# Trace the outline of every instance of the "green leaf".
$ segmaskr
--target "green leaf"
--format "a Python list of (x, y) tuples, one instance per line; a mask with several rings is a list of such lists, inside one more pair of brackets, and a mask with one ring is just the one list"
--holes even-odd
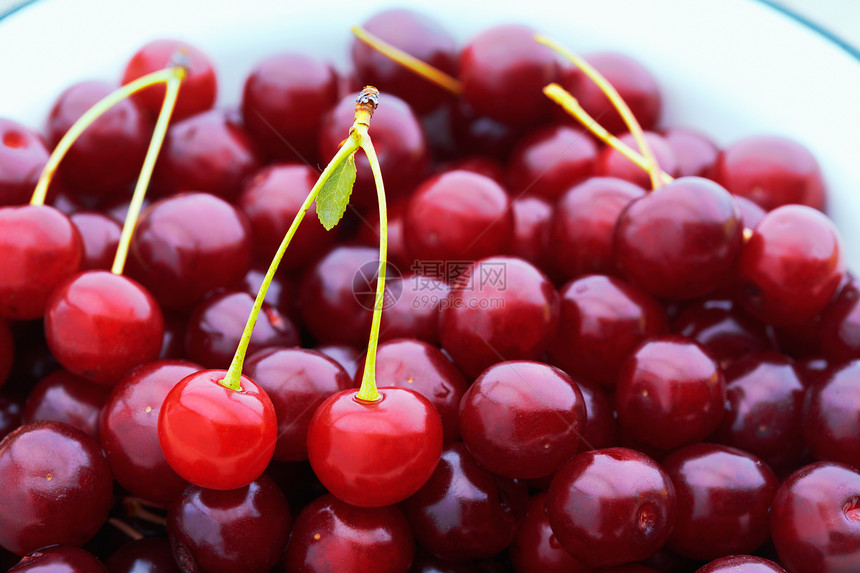
[(316, 210), (320, 221), (327, 231), (333, 229), (344, 215), (356, 178), (355, 151), (347, 156), (345, 160), (333, 169), (330, 176), (321, 186), (316, 201)]

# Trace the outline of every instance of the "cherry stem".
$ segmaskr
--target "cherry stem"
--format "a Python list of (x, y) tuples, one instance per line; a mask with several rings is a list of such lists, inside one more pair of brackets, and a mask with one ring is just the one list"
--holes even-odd
[(390, 59), (429, 81), (455, 95), (461, 95), (463, 91), (463, 84), (458, 80), (435, 67), (428, 64), (390, 44), (359, 26), (352, 26), (352, 32), (357, 38)]
[(97, 119), (115, 105), (141, 90), (156, 84), (168, 82), (179, 75), (185, 76), (185, 68), (181, 66), (176, 66), (153, 72), (123, 86), (106, 96), (83, 114), (62, 137), (53, 151), (42, 171), (31, 199), (30, 204), (35, 206), (44, 205), (50, 183), (61, 161), (77, 138)]
[(647, 170), (651, 179), (653, 189), (658, 189), (667, 183), (662, 176), (662, 172), (650, 146), (645, 138), (642, 128), (627, 104), (609, 81), (584, 59), (555, 41), (545, 36), (537, 35), (535, 41), (548, 47), (566, 58), (578, 68), (598, 86), (619, 113), (636, 141), (641, 153), (647, 162)]
[[(626, 158), (645, 171), (649, 171), (651, 166), (646, 158), (610, 133), (582, 108), (578, 101), (566, 90), (556, 83), (552, 83), (543, 88), (544, 94), (563, 108), (599, 139), (620, 153)], [(661, 178), (665, 184), (674, 181), (669, 174), (661, 171)]]
[(137, 541), (143, 539), (145, 536), (131, 526), (117, 518), (112, 517), (108, 519), (109, 523), (117, 529), (133, 540)]

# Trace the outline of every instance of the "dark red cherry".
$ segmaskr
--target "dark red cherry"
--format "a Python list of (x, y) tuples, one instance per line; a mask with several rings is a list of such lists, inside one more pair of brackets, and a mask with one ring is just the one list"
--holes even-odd
[(573, 558), (558, 541), (550, 526), (546, 510), (547, 493), (541, 492), (532, 497), (529, 502), (528, 509), (516, 536), (509, 547), (508, 552), (516, 573), (589, 573), (592, 569)]
[(757, 225), (750, 239), (744, 244), (739, 261), (740, 279), (745, 287), (740, 300), (751, 314), (774, 325), (800, 324), (820, 313), (828, 304), (842, 282), (845, 268), (842, 245), (838, 232), (833, 224), (824, 214), (809, 207), (797, 205), (788, 205), (769, 212)]
[(28, 202), (35, 188), (43, 167), (47, 161), (49, 153), (41, 137), (37, 133), (18, 123), (8, 119), (0, 118), (0, 206), (24, 204)]
[(650, 556), (663, 546), (671, 533), (676, 511), (675, 490), (669, 477), (654, 460), (639, 452), (624, 448), (611, 448), (581, 453), (566, 464), (553, 478), (546, 501), (550, 525), (561, 545), (575, 558), (592, 567), (605, 567), (639, 561)]
[(507, 158), (527, 126), (514, 127), (481, 114), (461, 96), (452, 106), (448, 114), (448, 124), (456, 149), (465, 154), (480, 154), (503, 160)]
[(622, 179), (603, 177), (593, 177), (570, 189), (561, 197), (556, 205), (552, 219), (548, 246), (554, 269), (567, 278), (573, 278), (586, 274), (596, 273), (614, 275), (618, 274), (613, 251), (613, 239), (615, 226), (621, 213), (632, 200), (645, 196), (642, 188)]
[(511, 203), (514, 221), (513, 236), (508, 251), (511, 255), (524, 259), (549, 273), (555, 270), (551, 268), (550, 243), (550, 230), (554, 207), (551, 203), (538, 197), (526, 196), (514, 199)]
[(334, 360), (343, 367), (352, 379), (354, 379), (359, 369), (364, 363), (364, 351), (360, 351), (356, 348), (346, 345), (324, 345), (316, 347), (316, 350)]
[[(405, 274), (413, 265), (413, 261), (406, 250), (403, 227), (406, 207), (408, 203), (408, 198), (401, 198), (388, 206), (388, 259), (390, 263), (400, 269), (401, 273)], [(366, 215), (367, 223), (360, 226), (357, 237), (360, 243), (378, 249), (379, 243), (379, 225), (378, 212)]]
[(239, 194), (243, 180), (261, 167), (262, 160), (255, 144), (243, 127), (222, 111), (214, 110), (190, 117), (171, 126), (168, 132), (153, 175), (153, 190), (164, 196), (184, 191), (198, 191), (210, 193), (230, 201), (234, 200)]
[(853, 279), (843, 286), (839, 293), (822, 312), (820, 330), (818, 334), (821, 340), (820, 344), (822, 352), (827, 358), (835, 363), (860, 358), (860, 289)]
[(208, 193), (186, 193), (158, 201), (145, 211), (137, 225), (131, 248), (130, 274), (147, 286), (161, 303), (170, 308), (182, 308), (194, 305), (213, 289), (233, 286), (251, 267), (252, 231), (248, 220), (240, 210), (223, 200)]
[(666, 313), (662, 306), (649, 295), (619, 279), (600, 275), (589, 275), (568, 283), (559, 292), (561, 301), (558, 331), (549, 347), (549, 355), (553, 363), (575, 376), (596, 382), (608, 388), (614, 387), (622, 363), (640, 343), (649, 338), (665, 333), (667, 329)]
[(807, 358), (795, 361), (795, 369), (802, 384), (807, 388), (823, 383), (828, 380), (834, 369), (827, 360), (819, 356), (812, 356)]
[[(588, 55), (586, 59), (617, 91), (630, 108), (634, 116), (644, 130), (653, 129), (659, 120), (662, 104), (662, 97), (656, 80), (649, 70), (636, 60), (624, 54), (605, 52)], [(577, 68), (573, 66), (567, 66), (562, 73), (561, 84), (573, 94), (586, 112), (612, 133), (619, 134), (629, 131), (621, 116), (602, 90), (589, 78)]]
[(587, 418), (585, 426), (582, 432), (582, 437), (579, 449), (580, 452), (610, 447), (616, 444), (616, 437), (619, 430), (611, 397), (598, 385), (584, 379), (577, 379), (577, 385), (582, 394), (586, 408)]
[(787, 573), (784, 569), (774, 562), (764, 558), (746, 555), (737, 555), (733, 556), (722, 557), (712, 561), (699, 569), (694, 573)]
[(771, 469), (757, 457), (737, 449), (711, 444), (694, 444), (675, 451), (661, 464), (671, 479), (676, 491), (677, 505), (675, 525), (667, 546), (679, 554), (696, 559), (712, 559), (723, 556), (751, 553), (769, 538), (768, 512), (779, 483)]
[[(185, 337), (185, 346), (188, 357), (208, 368), (226, 368), (230, 365), (254, 304), (254, 297), (247, 292), (223, 291), (206, 299), (197, 306), (189, 319)], [(252, 334), (248, 350), (249, 355), (271, 346), (293, 347), (299, 344), (299, 335), (293, 322), (274, 308), (264, 303)]]
[(477, 112), (500, 122), (514, 126), (534, 125), (547, 118), (552, 108), (551, 102), (542, 92), (543, 87), (559, 78), (560, 68), (554, 51), (534, 41), (536, 31), (528, 26), (508, 24), (488, 28), (478, 34), (460, 51), (458, 76), (463, 85), (463, 97)]
[(440, 320), (440, 335), (442, 346), (467, 376), (474, 377), (487, 367), (500, 361), (521, 359), (532, 360), (539, 359), (546, 350), (557, 328), (559, 313), (559, 296), (545, 274), (524, 260), (511, 257), (490, 257), (482, 260), (467, 268), (456, 281), (441, 311)]
[(79, 270), (83, 260), (83, 245), (80, 233), (68, 217), (52, 207), (24, 205), (0, 208), (0, 250), (3, 254), (3, 263), (0, 267), (0, 317), (16, 320), (25, 320), (43, 317), (48, 298), (57, 286)]
[(247, 359), (244, 370), (268, 395), (274, 406), (278, 421), (278, 437), (273, 459), (292, 461), (300, 461), (308, 458), (307, 441), (309, 423), (318, 406), (333, 394), (353, 387), (352, 379), (343, 368), (332, 359), (316, 351), (297, 348), (270, 347), (255, 353)]
[(339, 499), (360, 507), (380, 507), (400, 502), (410, 496), (425, 484), (437, 465), (443, 443), (441, 418), (432, 403), (417, 392), (402, 388), (380, 388), (380, 399), (374, 402), (366, 402), (356, 397), (357, 390), (342, 391), (332, 395), (318, 407), (310, 423), (307, 442), (310, 463), (323, 485)]
[[(450, 291), (450, 286), (439, 278), (417, 274), (409, 276), (392, 278), (386, 282), (386, 290), (389, 294), (391, 302), (385, 305), (381, 324), (380, 341), (402, 338), (416, 338), (435, 345), (439, 343), (438, 323), (440, 306)], [(366, 305), (372, 307), (373, 301), (366, 301)], [(421, 266), (420, 261), (416, 265)]]
[(707, 177), (711, 176), (713, 168), (719, 154), (719, 149), (708, 137), (696, 131), (678, 128), (672, 128), (663, 133), (663, 137), (674, 153), (678, 166), (678, 175), (682, 177), (690, 176)]
[(407, 573), (412, 562), (415, 550), (415, 543), (403, 513), (396, 507), (365, 508), (352, 506), (329, 494), (318, 498), (310, 504), (297, 516), (285, 557), (285, 570), (312, 573), (326, 573), (332, 571), (343, 573), (363, 573), (367, 571), (382, 573)]
[(53, 544), (80, 546), (89, 540), (106, 521), (113, 499), (112, 480), (110, 470), (95, 441), (79, 430), (58, 422), (38, 422), (22, 426), (4, 438), (0, 445), (0, 521), (0, 545), (20, 556)]
[(182, 573), (175, 561), (168, 539), (164, 537), (145, 537), (145, 538), (127, 543), (114, 552), (105, 562), (109, 573)]
[(88, 211), (80, 211), (70, 215), (70, 219), (81, 235), (83, 247), (83, 259), (81, 270), (99, 269), (104, 270), (110, 270), (114, 260), (121, 234), (121, 225), (109, 216), (98, 212)]
[(626, 360), (619, 375), (614, 398), (620, 426), (629, 431), (636, 440), (655, 447), (668, 450), (703, 440), (718, 427), (725, 411), (726, 385), (721, 368), (703, 348), (691, 339), (675, 335), (653, 338), (643, 343)]
[[(138, 178), (148, 146), (152, 129), (150, 122), (136, 105), (130, 100), (123, 100), (115, 105), (98, 118), (80, 135), (63, 159), (58, 171), (74, 195), (115, 195), (122, 192)], [(46, 131), (48, 140), (53, 148), (78, 119), (96, 103), (116, 89), (112, 83), (99, 81), (85, 81), (73, 85), (65, 90), (56, 101), (48, 118)]]
[(786, 204), (797, 203), (822, 210), (826, 202), (826, 191), (818, 162), (806, 147), (791, 139), (775, 136), (754, 136), (736, 142), (724, 149), (720, 155), (714, 169), (715, 179), (734, 194), (751, 199), (767, 211)]
[(317, 135), (323, 116), (337, 101), (337, 73), (328, 62), (302, 54), (294, 53), (272, 54), (258, 62), (245, 81), (241, 106), (242, 119), (249, 133), (267, 155), (280, 159), (314, 163), (317, 151)]
[(504, 252), (511, 240), (514, 224), (509, 196), (499, 184), (489, 178), (470, 171), (454, 170), (437, 175), (423, 182), (409, 201), (404, 218), (404, 238), (408, 253), (414, 258), (433, 261), (472, 261)]
[(286, 498), (272, 479), (263, 475), (244, 487), (227, 491), (208, 490), (191, 484), (169, 509), (167, 521), (167, 531), (176, 561), (186, 571), (230, 573), (266, 573), (275, 565), (286, 547), (290, 535), (291, 517)]
[[(376, 13), (363, 24), (364, 29), (386, 42), (449, 75), (457, 75), (457, 46), (453, 37), (435, 20), (427, 14), (404, 8), (393, 8)], [(420, 115), (431, 111), (452, 98), (449, 93), (388, 58), (358, 39), (352, 39), (351, 56), (356, 75), (361, 83), (375, 86), (383, 93), (391, 93), (408, 101)]]
[[(269, 284), (264, 301), (296, 323), (300, 320), (300, 311), (298, 307), (298, 279), (284, 274), (276, 273)], [(243, 290), (255, 297), (259, 291), (266, 273), (268, 264), (266, 267), (257, 266), (250, 269), (239, 283), (234, 286), (233, 290)]]
[(92, 554), (80, 548), (69, 546), (55, 546), (38, 550), (22, 558), (20, 562), (7, 571), (11, 573), (23, 573), (27, 572), (38, 573), (108, 573), (108, 569)]
[(180, 380), (193, 373), (199, 371), (201, 367), (191, 362), (174, 360), (160, 360), (143, 365), (129, 372), (111, 392), (102, 410), (99, 423), (101, 445), (116, 480), (132, 495), (157, 504), (168, 504), (177, 498), (188, 484), (167, 463), (158, 440), (157, 427), (158, 418), (165, 398), (169, 392)]
[(839, 573), (853, 571), (860, 565), (860, 520), (857, 515), (860, 496), (860, 475), (855, 469), (834, 462), (819, 462), (802, 468), (787, 478), (776, 493), (770, 513), (771, 536), (781, 561), (791, 573)]
[(860, 410), (860, 388), (857, 383), (860, 372), (860, 362), (852, 361), (835, 370), (824, 382), (808, 387), (803, 418), (803, 433), (806, 442), (816, 459), (824, 461), (836, 461), (855, 467), (860, 467), (860, 419), (857, 414)]
[(164, 321), (159, 305), (147, 290), (132, 279), (105, 271), (85, 271), (69, 279), (55, 290), (48, 302), (45, 315), (45, 336), (52, 353), (65, 369), (100, 384), (115, 385), (125, 373), (135, 366), (155, 359), (160, 353), (164, 329)]
[[(188, 72), (181, 86), (179, 95), (173, 116), (178, 120), (210, 109), (215, 102), (217, 87), (215, 73), (211, 62), (207, 55), (195, 47), (181, 41), (168, 39), (160, 39), (149, 42), (135, 53), (124, 70), (122, 83), (126, 84), (149, 73), (165, 68), (180, 54), (186, 59)], [(160, 111), (165, 94), (165, 89), (163, 85), (148, 87), (134, 96), (135, 102), (155, 117)]]
[(22, 412), (22, 423), (29, 423), (37, 421), (53, 421), (62, 422), (81, 430), (93, 439), (99, 440), (98, 420), (101, 410), (107, 398), (109, 390), (64, 370), (58, 370), (41, 380), (29, 393)]
[(422, 488), (406, 502), (407, 513), (412, 530), (418, 542), (433, 554), (444, 559), (455, 561), (486, 558), (497, 554), (506, 548), (514, 538), (526, 510), (528, 495), (525, 483), (494, 475), (478, 463), (462, 443), (454, 443), (446, 447), (432, 476)]
[[(651, 189), (652, 184), (648, 173), (635, 164), (611, 147), (607, 147), (602, 150), (597, 159), (594, 170), (597, 175), (623, 179), (631, 182), (643, 188)], [(645, 132), (644, 136), (653, 153), (660, 168), (674, 178), (679, 176), (678, 162), (671, 147), (660, 134), (652, 132)], [(619, 137), (621, 142), (636, 150), (638, 146), (634, 137), (628, 133)]]
[(551, 201), (557, 200), (571, 187), (581, 182), (592, 175), (597, 154), (597, 146), (592, 138), (587, 132), (564, 125), (541, 128), (532, 132), (519, 142), (508, 163), (507, 174), (508, 189), (517, 196), (526, 193), (539, 196)]
[(736, 258), (741, 250), (743, 229), (738, 208), (730, 194), (720, 186), (704, 178), (690, 177), (676, 180), (662, 188), (630, 203), (618, 219), (614, 237), (614, 251), (618, 266), (631, 283), (656, 296), (677, 299), (689, 299), (707, 294), (731, 279)]

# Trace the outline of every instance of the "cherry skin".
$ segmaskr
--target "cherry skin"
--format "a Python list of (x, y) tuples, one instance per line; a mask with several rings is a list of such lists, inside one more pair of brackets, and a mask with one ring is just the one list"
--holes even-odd
[(535, 196), (516, 197), (511, 203), (514, 219), (513, 237), (509, 249), (509, 254), (526, 260), (549, 274), (555, 274), (555, 270), (552, 266), (549, 245), (551, 222), (555, 208), (550, 202)]
[[(390, 305), (385, 306), (380, 329), (380, 340), (385, 341), (400, 338), (414, 338), (438, 345), (439, 341), (438, 322), (440, 307), (450, 291), (450, 286), (439, 278), (417, 274), (409, 276), (392, 278), (386, 282), (386, 290), (393, 301)], [(366, 305), (372, 307), (373, 301), (367, 300)]]
[(88, 211), (80, 211), (70, 215), (70, 219), (81, 235), (83, 247), (83, 259), (81, 270), (89, 270), (94, 269), (107, 270), (111, 268), (121, 235), (121, 228), (120, 224), (107, 215), (101, 213)]
[(504, 550), (514, 538), (526, 510), (528, 499), (528, 492), (525, 483), (494, 475), (478, 463), (461, 442), (447, 445), (432, 476), (422, 488), (406, 502), (407, 513), (412, 530), (419, 543), (437, 557), (453, 561), (461, 561), (491, 557)]
[(308, 459), (307, 438), (311, 419), (318, 406), (332, 394), (353, 387), (352, 379), (343, 368), (332, 359), (316, 351), (297, 348), (270, 347), (252, 354), (245, 363), (245, 371), (269, 396), (274, 406), (278, 421), (278, 436), (273, 459), (289, 461), (299, 461)]
[(587, 415), (586, 423), (582, 435), (579, 452), (610, 447), (615, 444), (618, 431), (618, 426), (612, 401), (605, 391), (595, 383), (582, 379), (577, 379), (577, 385), (583, 396)]
[(96, 385), (87, 380), (63, 370), (58, 370), (41, 380), (29, 393), (22, 412), (22, 423), (29, 423), (41, 420), (63, 422), (82, 431), (92, 438), (98, 440), (99, 436), (98, 423), (101, 410), (107, 398), (109, 390), (103, 386)]
[[(297, 324), (300, 319), (300, 311), (298, 307), (298, 281), (294, 277), (283, 274), (276, 274), (269, 285), (264, 301)], [(252, 267), (239, 283), (235, 284), (233, 289), (244, 291), (255, 297), (259, 291), (266, 273), (268, 264), (266, 267)]]
[(784, 569), (777, 564), (767, 559), (753, 556), (743, 555), (736, 555), (734, 556), (722, 557), (712, 561), (699, 569), (694, 573), (787, 573)]
[(860, 362), (852, 361), (837, 369), (825, 380), (807, 389), (803, 417), (803, 431), (805, 440), (816, 459), (824, 461), (836, 461), (855, 467), (860, 466), (860, 443), (857, 412), (860, 407), (860, 394), (857, 390), (857, 377), (860, 370)]
[(173, 554), (168, 539), (164, 537), (145, 537), (145, 538), (127, 543), (121, 547), (108, 558), (105, 563), (110, 573), (182, 573), (174, 561)]
[(277, 420), (274, 406), (264, 391), (247, 376), (241, 376), (241, 390), (229, 389), (219, 383), (227, 373), (223, 370), (205, 370), (187, 376), (176, 384), (165, 399), (158, 417), (158, 438), (165, 458), (176, 473), (193, 484), (207, 489), (228, 490), (246, 486), (261, 475), (271, 459), (275, 448), (277, 432)]
[(80, 233), (68, 217), (52, 207), (23, 205), (16, 207), (0, 207), (0, 252), (3, 252), (4, 261), (0, 268), (0, 317), (15, 320), (25, 320), (43, 317), (48, 298), (57, 286), (79, 270), (83, 260), (83, 245)]
[(99, 423), (101, 445), (115, 478), (130, 494), (156, 504), (169, 504), (181, 494), (187, 484), (167, 463), (159, 443), (157, 427), (159, 415), (165, 398), (178, 381), (200, 370), (200, 366), (188, 361), (170, 360), (161, 360), (145, 364), (129, 372), (111, 392), (102, 410)]
[[(169, 39), (160, 39), (149, 42), (135, 53), (124, 70), (122, 83), (126, 84), (140, 77), (167, 67), (176, 55), (181, 53), (188, 63), (186, 76), (182, 84), (173, 115), (178, 120), (210, 109), (215, 102), (217, 85), (214, 69), (209, 57), (199, 49), (180, 41)], [(165, 89), (163, 85), (148, 87), (133, 96), (136, 103), (153, 116), (158, 116), (165, 96)]]
[(732, 193), (751, 199), (768, 212), (782, 205), (798, 203), (823, 211), (826, 201), (826, 192), (819, 164), (813, 155), (800, 143), (787, 138), (767, 135), (750, 137), (734, 143), (726, 148), (720, 155), (714, 169), (714, 178)]
[(838, 294), (828, 305), (822, 313), (819, 336), (822, 353), (833, 362), (837, 363), (860, 358), (860, 289), (854, 280), (850, 280), (841, 289)]
[(36, 551), (24, 557), (19, 563), (7, 571), (11, 573), (24, 573), (28, 572), (39, 573), (108, 573), (108, 569), (92, 554), (80, 548), (68, 546), (55, 546)]
[(36, 186), (41, 171), (48, 159), (49, 153), (41, 137), (35, 132), (16, 122), (0, 117), (0, 206), (24, 204), (28, 202)]
[(293, 53), (272, 54), (258, 62), (245, 81), (241, 105), (242, 119), (249, 133), (265, 153), (271, 157), (293, 161), (314, 161), (317, 153), (317, 135), (323, 116), (337, 101), (337, 73), (329, 63), (303, 54)]
[(739, 261), (740, 277), (745, 287), (740, 300), (751, 314), (774, 325), (800, 324), (820, 313), (830, 301), (843, 279), (845, 267), (841, 242), (838, 232), (826, 216), (812, 208), (799, 205), (787, 205), (769, 212), (755, 228), (752, 236), (745, 244)]
[[(719, 154), (719, 150), (715, 144), (705, 136), (697, 132), (686, 129), (673, 128), (666, 131), (663, 135), (665, 141), (671, 148), (678, 163), (678, 175), (682, 177), (690, 176), (709, 177)], [(747, 225), (751, 228), (755, 225)]]
[(550, 526), (546, 511), (547, 492), (541, 492), (532, 497), (529, 501), (528, 509), (516, 536), (508, 549), (511, 561), (517, 573), (589, 573), (591, 569), (574, 558), (564, 549), (558, 541)]
[(55, 290), (48, 302), (45, 315), (45, 333), (48, 346), (61, 365), (69, 371), (100, 384), (115, 385), (125, 373), (135, 366), (153, 360), (159, 355), (164, 331), (163, 316), (157, 302), (145, 288), (131, 279), (105, 271), (85, 271), (69, 279)]
[(631, 203), (619, 217), (615, 230), (614, 245), (617, 263), (630, 282), (657, 297), (680, 299), (689, 299), (704, 295), (731, 279), (734, 263), (741, 249), (743, 230), (737, 205), (727, 191), (718, 185), (703, 178), (690, 177), (679, 179)]
[(522, 479), (543, 477), (552, 474), (568, 461), (579, 449), (587, 415), (583, 397), (575, 382), (561, 370), (541, 363), (525, 361), (507, 361), (493, 365), (483, 372), (467, 390), (460, 404), (460, 429), (463, 441), (479, 463), (497, 475)]
[(416, 392), (402, 388), (380, 388), (380, 399), (374, 402), (366, 402), (357, 398), (357, 390), (342, 391), (332, 395), (318, 407), (310, 423), (308, 434), (308, 452), (311, 465), (323, 485), (339, 499), (360, 507), (379, 507), (403, 501), (424, 485), (434, 470), (441, 454), (443, 435), (441, 418), (431, 402)]
[(296, 518), (285, 558), (285, 571), (301, 571), (311, 573), (325, 573), (331, 571), (342, 573), (362, 573), (368, 571), (383, 573), (407, 573), (412, 563), (415, 550), (415, 543), (406, 520), (399, 508), (393, 507), (365, 508), (351, 506), (328, 493), (311, 502)]
[(639, 452), (624, 448), (610, 448), (581, 453), (566, 464), (553, 478), (546, 501), (550, 525), (562, 546), (575, 558), (592, 567), (605, 567), (639, 561), (652, 555), (666, 542), (672, 530), (676, 509), (675, 490), (669, 477), (654, 460)]
[(782, 483), (775, 496), (770, 514), (771, 535), (781, 562), (793, 573), (841, 573), (856, 570), (860, 563), (860, 520), (857, 515), (860, 496), (860, 475), (853, 468), (833, 462), (819, 462), (802, 468), (791, 475)]
[(94, 440), (75, 428), (58, 422), (38, 422), (22, 426), (4, 438), (0, 445), (0, 508), (0, 546), (22, 556), (43, 547), (56, 544), (79, 546), (89, 540), (106, 521), (113, 499), (112, 480), (109, 467)]
[(290, 512), (284, 495), (272, 479), (262, 474), (258, 479), (243, 487), (227, 491), (215, 491), (192, 485), (188, 487), (170, 508), (167, 520), (167, 529), (175, 560), (184, 570), (219, 573), (267, 573), (276, 563), (287, 546), (291, 524)]
[(491, 257), (479, 261), (465, 270), (457, 280), (441, 311), (440, 318), (440, 336), (442, 345), (468, 377), (475, 377), (488, 366), (501, 361), (521, 359), (532, 360), (539, 359), (546, 350), (557, 328), (559, 312), (559, 297), (549, 279), (535, 267), (524, 260), (511, 257)]
[(614, 387), (623, 362), (639, 344), (649, 338), (665, 333), (667, 329), (666, 313), (662, 306), (649, 295), (619, 279), (600, 275), (589, 275), (567, 283), (559, 292), (561, 301), (558, 331), (549, 347), (549, 355), (553, 363), (572, 375), (596, 382), (607, 388)]
[(667, 546), (679, 554), (696, 559), (712, 559), (726, 555), (745, 554), (755, 550), (769, 538), (768, 512), (779, 483), (771, 469), (758, 458), (745, 452), (724, 446), (708, 444), (694, 444), (675, 451), (661, 464), (671, 479), (676, 491), (677, 509), (674, 529)]
[(364, 352), (347, 345), (323, 345), (317, 347), (316, 350), (334, 360), (343, 367), (350, 377), (354, 379), (360, 367), (362, 367), (364, 362)]
[[(647, 172), (634, 164), (613, 148), (607, 146), (599, 154), (594, 168), (595, 174), (599, 176), (619, 178), (633, 183), (645, 189), (651, 189), (651, 181)], [(656, 161), (662, 170), (673, 177), (679, 176), (678, 162), (671, 147), (660, 134), (646, 131), (644, 135), (655, 156)], [(619, 137), (620, 141), (634, 149), (638, 149), (638, 145), (632, 134), (625, 134)]]

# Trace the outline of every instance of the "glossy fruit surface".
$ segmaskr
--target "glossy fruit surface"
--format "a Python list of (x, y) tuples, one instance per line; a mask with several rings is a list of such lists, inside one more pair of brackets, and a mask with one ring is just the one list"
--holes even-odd
[(55, 546), (36, 551), (24, 557), (19, 563), (7, 571), (17, 573), (24, 573), (28, 572), (39, 573), (107, 573), (108, 571), (105, 567), (95, 556), (80, 548), (68, 546)]
[(22, 424), (38, 421), (55, 421), (65, 423), (82, 431), (92, 438), (98, 440), (99, 436), (98, 423), (100, 412), (107, 398), (109, 389), (63, 370), (58, 370), (43, 379), (31, 389), (22, 412)]
[(561, 546), (550, 527), (546, 511), (546, 492), (541, 492), (532, 497), (529, 501), (528, 509), (516, 536), (508, 549), (511, 561), (517, 573), (586, 573), (592, 570), (574, 558)]
[(34, 131), (18, 123), (6, 118), (0, 118), (0, 206), (11, 205), (19, 205), (27, 202), (34, 190), (41, 171), (48, 158), (49, 153), (41, 137)]
[(696, 571), (696, 573), (786, 573), (785, 569), (772, 561), (759, 557), (744, 555), (738, 555), (719, 558), (709, 563)]
[(127, 543), (111, 554), (105, 563), (110, 573), (182, 573), (175, 563), (168, 539), (164, 537), (145, 537), (145, 538)]
[(816, 459), (823, 461), (837, 461), (856, 468), (860, 463), (860, 437), (858, 413), (860, 409), (860, 393), (857, 382), (860, 371), (860, 362), (852, 361), (837, 369), (825, 380), (809, 388), (806, 393), (803, 418), (803, 431), (805, 440)]
[(69, 216), (81, 235), (83, 247), (83, 259), (81, 270), (99, 269), (104, 270), (110, 270), (114, 259), (121, 233), (121, 228), (120, 224), (107, 215), (98, 212), (78, 211)]

